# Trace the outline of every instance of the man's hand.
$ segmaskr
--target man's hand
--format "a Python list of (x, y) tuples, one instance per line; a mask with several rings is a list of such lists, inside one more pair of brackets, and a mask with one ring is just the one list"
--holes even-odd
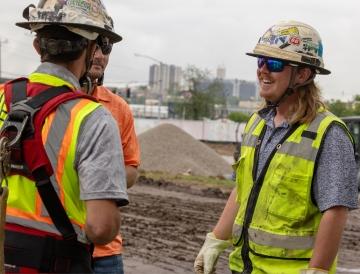
[(136, 182), (138, 178), (138, 172), (137, 167), (132, 166), (129, 165), (125, 166), (126, 175), (127, 187), (127, 188), (131, 188)]
[(196, 274), (212, 274), (215, 270), (215, 266), (220, 255), (224, 250), (231, 246), (231, 243), (228, 239), (227, 241), (216, 239), (215, 235), (212, 232), (207, 234), (205, 241), (194, 263), (194, 269)]

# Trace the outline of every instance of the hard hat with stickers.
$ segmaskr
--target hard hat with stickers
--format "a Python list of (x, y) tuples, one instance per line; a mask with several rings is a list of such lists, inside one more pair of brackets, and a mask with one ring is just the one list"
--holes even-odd
[(109, 16), (103, 3), (101, 0), (41, 0), (37, 7), (30, 5), (24, 10), (23, 17), (28, 21), (16, 23), (17, 26), (36, 31), (47, 25), (60, 25), (66, 27), (71, 31), (80, 35), (90, 40), (95, 40), (100, 35), (108, 38), (112, 44), (122, 40), (121, 36), (114, 32), (113, 20)]
[(316, 73), (321, 74), (330, 74), (330, 71), (324, 68), (323, 55), (323, 45), (319, 33), (312, 27), (303, 23), (295, 21), (284, 21), (270, 27), (260, 39), (252, 52), (246, 54), (253, 56), (269, 57), (292, 62), (293, 64), (305, 65), (313, 68)]

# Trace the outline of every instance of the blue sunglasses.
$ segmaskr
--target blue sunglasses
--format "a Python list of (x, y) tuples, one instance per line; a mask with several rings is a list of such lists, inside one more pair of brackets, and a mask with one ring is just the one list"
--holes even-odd
[(288, 66), (289, 64), (288, 62), (276, 59), (262, 57), (258, 57), (257, 61), (258, 67), (259, 69), (266, 65), (267, 69), (271, 72), (282, 72), (287, 64)]

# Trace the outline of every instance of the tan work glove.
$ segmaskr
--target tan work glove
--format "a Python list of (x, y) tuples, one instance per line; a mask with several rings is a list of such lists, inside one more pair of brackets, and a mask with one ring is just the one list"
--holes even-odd
[(194, 270), (196, 274), (210, 274), (214, 273), (216, 264), (219, 257), (221, 253), (231, 245), (231, 241), (227, 239), (227, 241), (216, 239), (215, 235), (211, 232), (206, 235), (206, 238), (204, 243), (194, 262)]
[(307, 268), (309, 269), (304, 269), (300, 270), (300, 274), (327, 274), (330, 272), (322, 269), (314, 268)]

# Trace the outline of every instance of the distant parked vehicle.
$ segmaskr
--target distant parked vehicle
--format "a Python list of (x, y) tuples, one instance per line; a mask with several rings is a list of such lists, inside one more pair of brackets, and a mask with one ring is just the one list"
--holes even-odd
[(346, 124), (352, 135), (354, 139), (355, 145), (355, 150), (356, 160), (359, 168), (357, 176), (358, 185), (359, 191), (360, 189), (360, 116), (349, 116), (347, 117), (343, 117), (341, 118)]
[[(345, 122), (353, 137), (355, 142), (355, 152), (359, 157), (360, 153), (360, 116), (349, 116), (347, 117), (342, 117), (341, 119)], [(357, 159), (358, 161), (360, 160), (358, 159)]]

